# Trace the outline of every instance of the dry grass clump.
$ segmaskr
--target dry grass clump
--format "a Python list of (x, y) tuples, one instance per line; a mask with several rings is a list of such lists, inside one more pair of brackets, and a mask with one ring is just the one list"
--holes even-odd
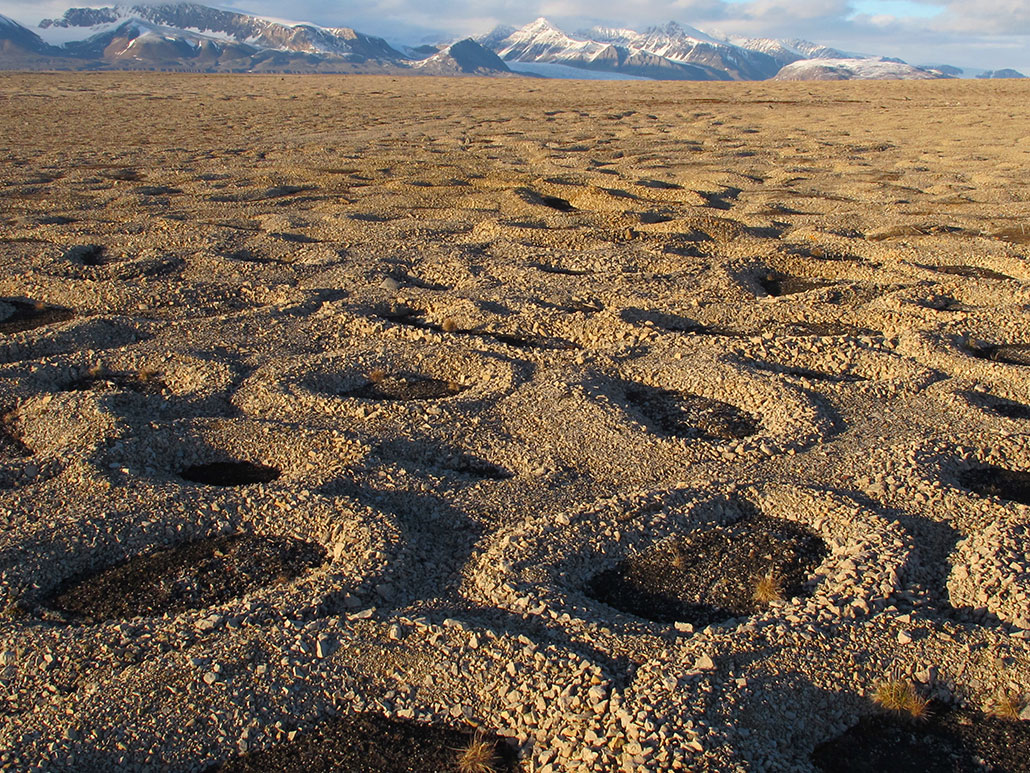
[(95, 379), (103, 378), (107, 376), (109, 371), (105, 365), (99, 363), (91, 366), (87, 372), (88, 377)]
[(1019, 720), (1022, 712), (1026, 707), (1027, 703), (1022, 696), (1011, 690), (1006, 689), (989, 701), (987, 708), (989, 713), (997, 717), (1012, 720)]
[(775, 569), (770, 569), (767, 573), (761, 576), (756, 580), (753, 593), (753, 599), (759, 603), (768, 604), (775, 601), (782, 601), (784, 598), (784, 590), (782, 584), (782, 579)]
[(920, 695), (910, 682), (897, 678), (892, 678), (879, 683), (876, 688), (873, 700), (883, 708), (894, 713), (907, 716), (914, 720), (926, 719), (929, 714), (929, 700)]
[(386, 371), (380, 368), (376, 368), (368, 373), (368, 379), (373, 383), (382, 383), (386, 379), (387, 375)]
[(137, 373), (138, 380), (143, 383), (147, 383), (156, 379), (160, 374), (158, 370), (150, 367), (141, 367)]
[(457, 763), (459, 773), (497, 773), (497, 754), (495, 744), (485, 738), (478, 731), (464, 748), (457, 750), (459, 754)]
[(447, 333), (453, 333), (459, 331), (459, 326), (457, 321), (453, 318), (448, 317), (442, 323), (442, 330)]

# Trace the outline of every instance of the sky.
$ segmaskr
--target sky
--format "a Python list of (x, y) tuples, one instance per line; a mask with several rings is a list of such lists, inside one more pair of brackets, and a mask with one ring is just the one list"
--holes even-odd
[[(542, 15), (569, 32), (599, 24), (642, 30), (651, 25), (675, 21), (705, 30), (758, 37), (803, 38), (849, 51), (901, 58), (913, 64), (949, 64), (969, 68), (992, 69), (1011, 67), (1030, 75), (1030, 0), (634, 0), (389, 0), (354, 2), (335, 0), (195, 0), (203, 4), (327, 26), (351, 26), (363, 32), (382, 36), (396, 44), (436, 43), (485, 32), (500, 24), (523, 25)], [(44, 16), (58, 16), (70, 5), (101, 7), (102, 2), (74, 3), (67, 0), (0, 0), (0, 12), (32, 27)], [(122, 0), (127, 5), (139, 0)]]

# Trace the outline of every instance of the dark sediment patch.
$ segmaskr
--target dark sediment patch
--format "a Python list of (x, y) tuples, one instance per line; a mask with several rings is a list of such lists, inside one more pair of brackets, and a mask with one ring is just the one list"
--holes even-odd
[(321, 546), (291, 538), (238, 534), (210, 538), (136, 555), (114, 566), (68, 580), (44, 601), (44, 606), (64, 613), (76, 621), (89, 622), (178, 613), (193, 609), (201, 609), (237, 598), (253, 590), (274, 583), (289, 581), (326, 562), (326, 552)]
[(395, 219), (394, 217), (374, 214), (370, 213), (353, 213), (348, 215), (349, 219), (362, 222), (381, 223), (389, 222)]
[(1030, 229), (1024, 224), (1020, 224), (1019, 226), (999, 231), (993, 234), (994, 238), (1000, 240), (1016, 244), (1030, 244)]
[(245, 461), (221, 461), (192, 466), (182, 471), (180, 475), (184, 480), (204, 485), (224, 487), (242, 486), (267, 483), (277, 480), (282, 473), (277, 468)]
[(14, 413), (7, 410), (0, 410), (0, 459), (17, 459), (30, 457), (34, 454), (31, 449), (24, 443), (14, 425)]
[(562, 338), (531, 335), (525, 336), (517, 334), (513, 334), (490, 331), (475, 331), (468, 334), (491, 340), (516, 349), (525, 350), (568, 351), (578, 350), (582, 347), (575, 343)]
[(75, 312), (67, 308), (23, 301), (10, 299), (0, 299), (0, 302), (13, 307), (14, 311), (6, 319), (0, 320), (0, 334), (12, 335), (18, 333), (32, 330), (46, 325), (69, 321), (75, 317)]
[(973, 356), (980, 359), (1013, 365), (1030, 366), (1030, 344), (988, 344), (968, 343), (965, 350)]
[(831, 383), (856, 383), (866, 381), (864, 377), (854, 374), (833, 374), (810, 369), (757, 361), (748, 363), (752, 367), (764, 371), (794, 378)]
[[(291, 742), (234, 758), (211, 770), (226, 773), (365, 773), (514, 773), (520, 769), (514, 752), (504, 739), (468, 728), (460, 729), (367, 713), (329, 720), (303, 731)], [(466, 749), (477, 743), (483, 744), (481, 760), (484, 767), (474, 767), (469, 760), (463, 767), (461, 761)]]
[(837, 322), (792, 322), (784, 325), (779, 331), (785, 336), (806, 337), (865, 337), (882, 335), (882, 331), (878, 331)]
[(760, 426), (757, 418), (727, 403), (693, 394), (658, 388), (638, 383), (623, 384), (623, 394), (628, 405), (643, 417), (647, 425), (663, 436), (717, 440), (740, 439), (755, 434)]
[[(588, 595), (621, 611), (658, 622), (682, 621), (702, 626), (763, 611), (773, 598), (788, 599), (804, 594), (807, 578), (829, 552), (821, 539), (793, 522), (766, 516), (745, 505), (743, 517), (730, 525), (718, 526), (669, 540), (628, 558), (592, 579), (587, 588)], [(763, 596), (759, 591), (762, 581), (769, 583)]]
[(305, 244), (314, 244), (321, 243), (320, 239), (302, 234), (286, 232), (274, 232), (268, 234), (272, 238), (290, 243)]
[(525, 201), (530, 204), (547, 207), (562, 212), (574, 212), (576, 208), (568, 201), (559, 197), (544, 195), (530, 189), (521, 189), (516, 193)]
[(1030, 506), (1030, 472), (1014, 470), (991, 466), (972, 469), (962, 472), (957, 478), (963, 487), (983, 496), (992, 496)]
[(921, 266), (938, 273), (977, 279), (1006, 280), (1012, 280), (1013, 278), (1005, 274), (981, 267), (965, 265), (940, 265), (936, 266)]
[(813, 280), (773, 273), (768, 273), (758, 279), (759, 284), (768, 296), (779, 297), (803, 293), (812, 290), (830, 286), (835, 283), (819, 280)]
[(482, 459), (465, 454), (461, 454), (455, 458), (442, 462), (442, 469), (463, 476), (476, 479), (497, 481), (508, 480), (514, 477), (513, 473), (499, 466)]
[(827, 773), (945, 773), (983, 771), (1014, 773), (1027, 770), (1027, 761), (1030, 757), (1030, 723), (1008, 720), (980, 713), (961, 710), (942, 712), (934, 710), (925, 720), (915, 721), (884, 714), (866, 716), (844, 734), (816, 747), (811, 758), (816, 768)]
[(977, 394), (970, 396), (971, 401), (987, 411), (1006, 418), (1017, 420), (1030, 419), (1030, 406), (1024, 404), (998, 397)]
[(451, 397), (464, 391), (469, 388), (451, 381), (421, 376), (398, 376), (375, 373), (369, 377), (368, 382), (357, 388), (340, 394), (342, 396), (383, 401), (402, 401), (433, 400)]
[(792, 245), (787, 250), (788, 253), (795, 256), (819, 260), (843, 262), (861, 262), (862, 258), (846, 251), (830, 247), (797, 245)]
[(627, 307), (620, 312), (621, 319), (630, 324), (649, 324), (669, 332), (688, 333), (698, 333), (703, 331), (703, 326), (699, 323), (686, 317), (654, 310), (647, 310), (634, 307)]
[(261, 190), (255, 190), (247, 191), (236, 194), (222, 194), (210, 196), (209, 200), (213, 202), (230, 203), (239, 203), (279, 199), (303, 193), (315, 189), (310, 186), (302, 186), (280, 185)]
[(641, 179), (636, 181), (636, 184), (642, 187), (658, 190), (682, 190), (684, 186), (674, 183), (651, 179)]
[(81, 245), (75, 246), (67, 250), (64, 254), (64, 259), (69, 262), (85, 266), (98, 267), (108, 265), (119, 261), (110, 256), (102, 245), (91, 244), (89, 245)]
[(242, 262), (261, 264), (287, 264), (290, 262), (279, 259), (267, 257), (248, 249), (239, 249), (224, 255), (225, 259)]
[(112, 392), (128, 391), (151, 395), (160, 394), (165, 390), (166, 386), (157, 373), (147, 370), (141, 370), (134, 373), (122, 372), (92, 371), (75, 380), (61, 386), (61, 391), (79, 391)]
[(593, 273), (588, 270), (568, 268), (549, 264), (533, 263), (529, 266), (543, 272), (553, 274), (571, 276), (584, 276)]
[(182, 193), (182, 189), (168, 186), (142, 186), (134, 190), (137, 193), (146, 197), (152, 197), (173, 195)]
[(736, 188), (728, 188), (720, 192), (710, 192), (698, 191), (697, 193), (705, 202), (705, 206), (723, 211), (727, 211), (731, 209), (742, 191)]

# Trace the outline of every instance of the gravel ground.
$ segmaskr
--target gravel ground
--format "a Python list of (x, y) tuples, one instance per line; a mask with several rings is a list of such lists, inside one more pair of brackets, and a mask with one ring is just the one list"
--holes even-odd
[[(1018, 82), (642, 84), (479, 79), (4, 73), (0, 78), (0, 765), (6, 771), (306, 770), (323, 742), (365, 760), (406, 758), (422, 771), (455, 765), (468, 739), (503, 737), (524, 771), (813, 771), (828, 749), (835, 759), (869, 760), (891, 731), (950, 759), (1017, 769), (1026, 752), (1030, 697), (1030, 210), (1027, 86)], [(884, 680), (900, 680), (934, 703), (933, 719), (900, 725), (872, 700)], [(780, 597), (758, 603), (752, 588), (763, 573), (780, 573)], [(596, 593), (598, 577), (620, 579), (620, 601)], [(690, 617), (690, 604), (718, 607), (719, 613)]]

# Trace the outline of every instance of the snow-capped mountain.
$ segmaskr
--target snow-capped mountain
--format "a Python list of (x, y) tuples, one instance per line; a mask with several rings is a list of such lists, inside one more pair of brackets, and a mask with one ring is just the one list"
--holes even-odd
[(436, 53), (412, 64), (412, 69), (426, 75), (444, 75), (465, 74), (488, 75), (511, 74), (511, 70), (495, 53), (470, 38), (466, 38), (448, 46)]
[(0, 51), (25, 53), (44, 54), (49, 52), (49, 46), (36, 34), (8, 17), (0, 15)]
[(722, 41), (753, 51), (763, 53), (775, 60), (779, 67), (785, 66), (804, 59), (826, 58), (833, 59), (854, 58), (847, 53), (839, 50), (801, 39), (793, 39), (749, 38), (737, 36), (724, 36)]
[(675, 61), (639, 46), (630, 36), (642, 37), (629, 30), (604, 30), (603, 34), (609, 39), (594, 39), (592, 31), (574, 36), (565, 33), (543, 17), (519, 29), (499, 28), (477, 40), (482, 44), (493, 49), (502, 60), (509, 62), (557, 64), (591, 70), (607, 71), (659, 79), (682, 80), (727, 80), (731, 77), (724, 71), (709, 66)]
[(585, 33), (593, 39), (640, 50), (676, 63), (697, 65), (726, 73), (733, 80), (760, 80), (771, 78), (783, 66), (766, 53), (719, 40), (697, 29), (673, 22), (660, 27), (652, 27), (641, 33), (624, 29), (594, 28)]
[[(865, 58), (799, 39), (779, 40), (719, 36), (673, 22), (639, 32), (630, 29), (597, 27), (574, 34), (566, 33), (544, 18), (539, 18), (521, 28), (500, 27), (477, 39), (517, 70), (519, 64), (549, 64), (658, 79), (697, 80), (764, 80), (774, 77), (786, 66), (810, 60), (846, 60), (846, 64), (831, 66), (796, 67), (786, 74), (793, 78), (857, 78), (874, 77), (906, 78), (941, 77), (940, 72), (927, 76), (926, 71), (899, 63), (897, 67), (870, 64), (858, 66)], [(868, 63), (880, 62), (870, 57)]]
[(893, 59), (877, 58), (820, 58), (799, 61), (786, 66), (775, 76), (774, 80), (918, 80), (937, 79), (949, 77), (939, 71), (920, 68)]
[(34, 31), (0, 15), (0, 69), (150, 69), (225, 72), (318, 72), (513, 76), (513, 71), (547, 77), (640, 78), (670, 80), (765, 80), (775, 76), (781, 79), (936, 78), (955, 74), (948, 68), (917, 68), (898, 61), (851, 54), (803, 40), (752, 39), (709, 33), (672, 22), (640, 32), (625, 28), (598, 27), (569, 34), (542, 17), (520, 28), (503, 26), (477, 38), (436, 46), (403, 47), (403, 53), (381, 39), (344, 26), (330, 27), (266, 18), (187, 2), (136, 0), (137, 4), (92, 8), (71, 8), (58, 19), (44, 19)]
[[(214, 50), (226, 47), (238, 54), (261, 51), (274, 51), (325, 57), (335, 57), (352, 62), (371, 60), (394, 62), (403, 59), (403, 55), (379, 38), (368, 36), (346, 27), (326, 28), (308, 24), (288, 24), (239, 13), (216, 9), (192, 3), (162, 4), (69, 9), (60, 19), (44, 19), (39, 26), (41, 37), (54, 45), (63, 47), (69, 54), (91, 57), (103, 56), (114, 41), (124, 39), (136, 47), (145, 43), (152, 47), (159, 44), (170, 53), (188, 54), (184, 46)], [(142, 37), (141, 43), (132, 43)]]

